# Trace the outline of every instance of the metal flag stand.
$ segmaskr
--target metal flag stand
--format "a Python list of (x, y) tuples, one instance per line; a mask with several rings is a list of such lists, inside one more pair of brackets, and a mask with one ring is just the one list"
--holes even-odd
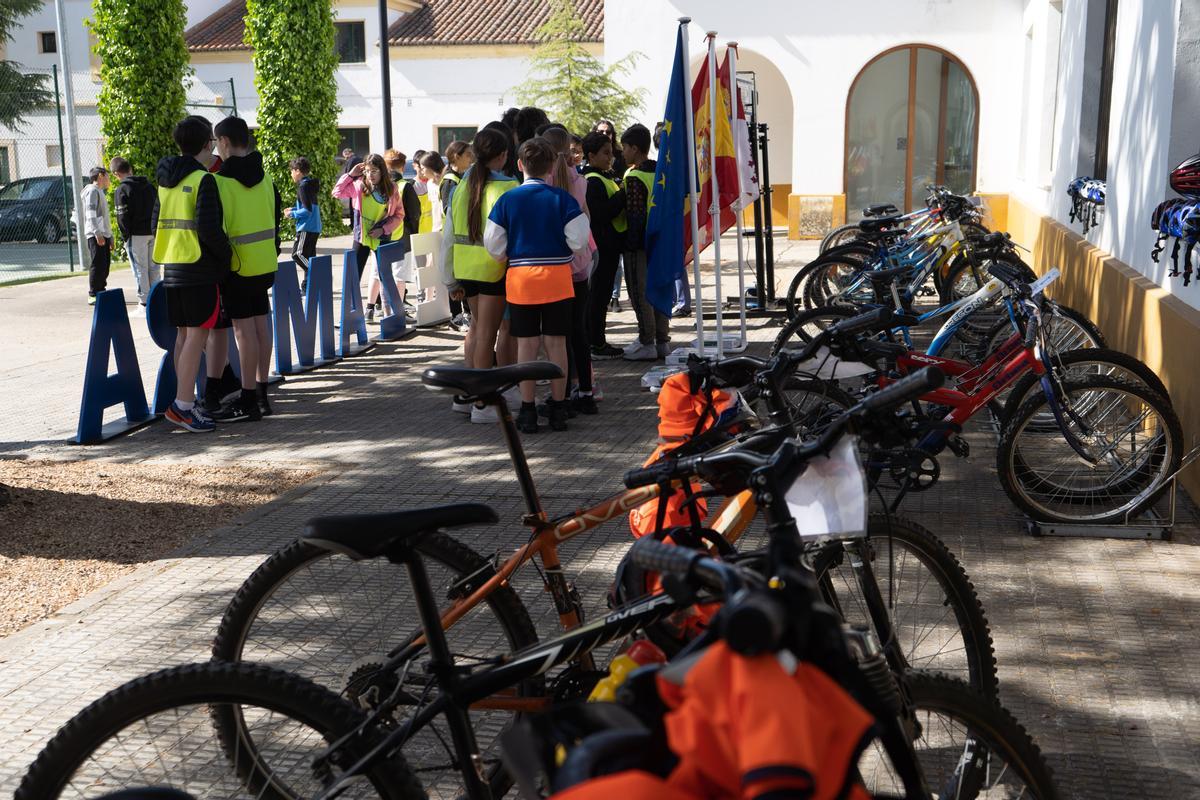
[(1200, 458), (1200, 445), (1196, 445), (1183, 456), (1180, 467), (1166, 479), (1167, 490), (1164, 496), (1167, 502), (1166, 514), (1160, 513), (1156, 507), (1162, 499), (1137, 515), (1127, 514), (1123, 522), (1102, 524), (1042, 522), (1030, 519), (1026, 519), (1026, 529), (1032, 536), (1050, 536), (1088, 538), (1107, 538), (1161, 540), (1170, 540), (1176, 522), (1178, 482), (1180, 474)]

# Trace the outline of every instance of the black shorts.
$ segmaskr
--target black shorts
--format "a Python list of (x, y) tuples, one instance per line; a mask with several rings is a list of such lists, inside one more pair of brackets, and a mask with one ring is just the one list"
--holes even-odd
[(534, 305), (508, 304), (510, 315), (510, 332), (512, 336), (519, 338), (535, 337), (540, 335), (553, 336), (568, 336), (572, 327), (572, 310), (574, 303), (573, 299), (566, 299), (551, 303)]
[(458, 282), (463, 289), (466, 297), (473, 297), (479, 295), (504, 297), (506, 293), (506, 281), (504, 277), (499, 280), (494, 282), (488, 282), (465, 279), (459, 279)]
[(236, 274), (230, 274), (225, 283), (222, 295), (222, 303), (225, 314), (230, 320), (246, 319), (269, 314), (271, 309), (269, 291), (274, 284), (275, 272), (244, 278)]
[(165, 287), (169, 322), (173, 326), (179, 328), (204, 328), (211, 329), (217, 326), (221, 304), (220, 290), (217, 285), (187, 287)]

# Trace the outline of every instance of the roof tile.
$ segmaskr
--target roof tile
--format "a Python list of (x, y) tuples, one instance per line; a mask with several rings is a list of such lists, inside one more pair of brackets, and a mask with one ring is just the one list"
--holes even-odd
[[(423, 7), (402, 17), (389, 28), (389, 42), (393, 45), (465, 45), (488, 44), (532, 44), (537, 42), (536, 31), (551, 15), (553, 4), (550, 0), (425, 0)], [(603, 40), (604, 0), (575, 0), (576, 8), (585, 25), (585, 31), (582, 41), (599, 42)]]
[(185, 42), (190, 51), (227, 51), (250, 50), (249, 46), (244, 43), (244, 18), (246, 14), (246, 0), (233, 0), (185, 32)]
[[(537, 42), (536, 31), (551, 16), (553, 0), (425, 0), (422, 8), (404, 15), (389, 27), (389, 43), (393, 45), (463, 45), (532, 44)], [(244, 42), (245, 0), (233, 0), (185, 32), (185, 39), (189, 50), (206, 52), (250, 50)], [(585, 25), (583, 42), (601, 42), (603, 38), (604, 0), (575, 0), (577, 10)]]

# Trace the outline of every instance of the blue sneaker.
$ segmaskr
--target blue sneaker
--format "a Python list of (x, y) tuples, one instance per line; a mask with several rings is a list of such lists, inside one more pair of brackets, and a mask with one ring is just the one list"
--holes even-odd
[(196, 413), (195, 408), (187, 410), (181, 410), (174, 401), (165, 414), (168, 421), (190, 432), (213, 432), (216, 428), (216, 424), (210, 419)]

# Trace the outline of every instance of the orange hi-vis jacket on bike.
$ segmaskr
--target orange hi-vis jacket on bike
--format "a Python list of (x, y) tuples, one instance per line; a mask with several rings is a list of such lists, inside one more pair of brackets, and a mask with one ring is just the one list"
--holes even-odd
[(673, 681), (674, 666), (663, 669), (658, 676), (658, 690), (669, 710), (664, 719), (669, 748), (680, 760), (665, 780), (647, 772), (628, 771), (591, 780), (554, 795), (557, 800), (764, 800), (768, 798), (792, 798), (868, 800), (869, 795), (857, 781), (855, 769), (861, 753), (873, 736), (873, 719), (834, 681), (812, 664), (799, 663), (787, 652), (750, 657), (740, 656), (719, 643), (705, 651), (686, 673), (681, 683)]
[[(659, 418), (658, 430), (661, 443), (642, 466), (648, 466), (695, 435), (711, 428), (714, 423), (736, 400), (730, 393), (717, 389), (709, 393), (691, 391), (688, 373), (677, 373), (664, 380), (657, 398)], [(633, 509), (629, 516), (631, 531), (636, 539), (655, 531), (660, 500), (654, 500)], [(667, 509), (663, 524), (667, 527), (690, 524), (690, 518), (683, 504), (686, 498), (681, 488), (666, 499)], [(708, 508), (701, 499), (695, 507), (703, 518)], [(699, 492), (700, 485), (693, 482), (693, 488)]]

